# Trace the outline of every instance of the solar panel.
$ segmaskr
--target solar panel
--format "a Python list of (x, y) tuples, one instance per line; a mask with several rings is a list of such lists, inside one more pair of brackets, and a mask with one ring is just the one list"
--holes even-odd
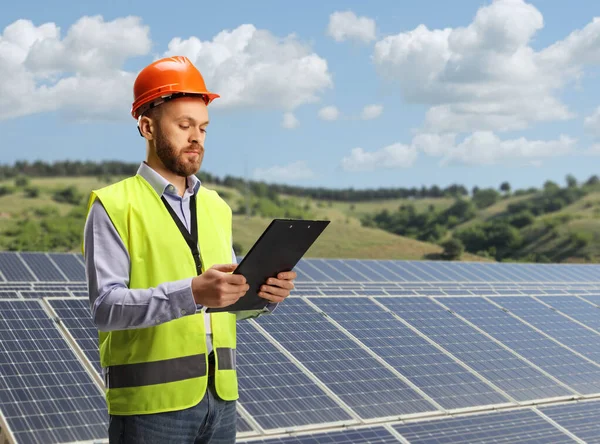
[[(377, 260), (308, 258), (297, 264), (298, 278), (292, 296), (272, 315), (238, 323), (238, 367), (240, 378), (240, 409), (237, 420), (238, 442), (304, 443), (402, 442), (399, 431), (390, 427), (399, 417), (408, 422), (394, 426), (407, 428), (404, 442), (481, 442), (481, 436), (492, 442), (572, 442), (562, 426), (586, 442), (600, 442), (599, 403), (570, 401), (553, 406), (576, 393), (593, 396), (600, 394), (600, 366), (587, 361), (600, 358), (596, 339), (600, 334), (600, 286), (600, 266), (594, 265)], [(8, 425), (23, 434), (15, 442), (29, 442), (23, 433), (37, 433), (32, 442), (68, 442), (85, 440), (88, 429), (92, 440), (106, 440), (106, 410), (101, 381), (88, 372), (100, 372), (96, 329), (90, 317), (84, 261), (79, 253), (0, 252), (0, 359), (0, 394), (10, 393), (10, 403), (0, 398), (0, 418), (11, 418)], [(49, 305), (61, 321), (57, 324), (42, 310), (27, 320), (28, 330), (2, 329), (4, 321), (18, 322), (26, 311), (9, 308), (5, 303)], [(80, 400), (71, 401), (87, 387), (94, 388), (92, 413)], [(548, 408), (511, 410), (516, 402), (536, 402), (543, 399)], [(447, 409), (465, 409), (454, 418), (426, 419)], [(479, 296), (486, 295), (519, 316), (518, 320)], [(477, 329), (434, 302), (433, 298), (464, 315)], [(465, 415), (466, 411), (490, 407), (499, 412), (491, 414)], [(5, 337), (24, 339), (24, 350)], [(360, 424), (361, 420), (385, 423), (376, 427)], [(367, 296), (396, 312), (396, 318)], [(47, 388), (38, 387), (41, 378), (51, 381)], [(57, 395), (64, 384), (68, 401)], [(36, 401), (20, 400), (26, 393)], [(79, 420), (80, 428), (66, 428)], [(67, 372), (72, 366), (78, 370), (72, 376)], [(6, 362), (9, 353), (18, 360)], [(559, 345), (537, 329), (565, 345)], [(71, 340), (79, 345), (70, 349)], [(45, 366), (57, 370), (50, 374)]]
[(373, 418), (404, 415), (437, 410), (434, 406), (331, 323), (300, 299), (290, 299), (278, 307), (276, 315), (259, 317), (256, 321), (284, 347), (362, 418)]
[(59, 297), (70, 296), (68, 291), (62, 291), (35, 290), (31, 291), (21, 291), (20, 294), (25, 298), (33, 298), (54, 297)]
[(587, 361), (552, 341), (499, 308), (485, 300), (472, 297), (446, 297), (437, 300), (469, 321), (554, 377), (583, 394), (600, 393), (600, 367)]
[(449, 443), (474, 444), (498, 444), (502, 443), (509, 444), (519, 443), (530, 444), (538, 443), (543, 444), (551, 443), (555, 444), (570, 443), (575, 443), (576, 441), (531, 410), (525, 409), (516, 411), (488, 413), (445, 419), (435, 420), (392, 426), (411, 444)]
[(31, 273), (16, 253), (10, 252), (0, 252), (0, 271), (9, 282), (21, 281), (28, 282), (36, 281), (36, 278)]
[(60, 321), (65, 327), (71, 335), (92, 365), (98, 374), (101, 374), (98, 345), (98, 332), (91, 318), (89, 302), (87, 299), (48, 299), (47, 302), (52, 308)]
[(20, 255), (23, 260), (36, 275), (39, 281), (67, 281), (65, 277), (49, 258), (45, 253), (25, 252), (21, 252)]
[(311, 265), (311, 260), (301, 259), (293, 269), (300, 275), (308, 277), (312, 281), (323, 282), (327, 282), (332, 280), (328, 275), (322, 272), (317, 268)]
[[(373, 276), (375, 281), (387, 281), (394, 282), (399, 280), (399, 276), (394, 273), (378, 261), (374, 260), (352, 260), (352, 263), (356, 263), (356, 267), (359, 267), (363, 273), (368, 273), (369, 276)], [(381, 276), (378, 278), (376, 277)]]
[(555, 308), (555, 309), (597, 331), (600, 332), (600, 309), (582, 299), (577, 298), (570, 296), (548, 296), (546, 297), (539, 297), (538, 300)]
[(412, 281), (417, 280), (421, 281), (434, 282), (443, 280), (433, 274), (431, 274), (426, 271), (422, 270), (422, 267), (417, 264), (408, 261), (404, 262), (390, 262), (389, 265), (400, 271), (407, 279)]
[(335, 259), (325, 260), (327, 264), (354, 281), (383, 281), (382, 276), (377, 276), (374, 272), (369, 273), (369, 271), (355, 266), (358, 264), (352, 264), (352, 262), (343, 260)]
[(597, 420), (600, 416), (600, 402), (596, 401), (587, 401), (585, 402), (571, 403), (562, 405), (552, 406), (541, 408), (539, 410), (561, 426), (588, 444), (596, 444), (600, 443), (600, 421)]
[(250, 424), (238, 413), (237, 416), (237, 424), (236, 429), (238, 434), (240, 433), (244, 433), (251, 432), (254, 430)]
[(239, 378), (240, 397), (239, 402), (259, 424), (263, 429), (277, 429), (317, 423), (336, 423), (341, 421), (354, 422), (352, 416), (347, 412), (306, 374), (249, 323), (241, 321), (238, 325), (237, 354), (237, 362)]
[(56, 443), (100, 439), (106, 436), (108, 423), (105, 400), (100, 387), (96, 385), (68, 344), (63, 338), (52, 320), (47, 316), (38, 300), (0, 301), (0, 404), (4, 418), (18, 443)]
[(575, 394), (544, 374), (526, 361), (507, 350), (454, 315), (430, 299), (413, 297), (398, 299), (384, 298), (378, 299), (380, 302), (476, 371), (481, 375), (518, 401), (523, 401), (557, 397)]
[(311, 265), (329, 276), (333, 281), (339, 282), (350, 281), (355, 280), (336, 269), (329, 261), (322, 259), (311, 259), (310, 262)]
[(508, 403), (509, 400), (414, 332), (374, 303), (364, 298), (347, 298), (343, 299), (323, 298), (314, 298), (312, 302), (397, 370), (446, 409), (452, 409)]
[(71, 254), (53, 253), (49, 253), (49, 255), (52, 260), (60, 269), (69, 281), (85, 281), (86, 279), (85, 267), (83, 265), (75, 256)]
[(500, 297), (498, 298), (489, 298), (494, 302), (504, 307), (545, 334), (557, 340), (571, 349), (592, 360), (597, 363), (600, 363), (600, 334), (581, 325), (556, 312), (552, 309), (529, 297)]
[[(286, 437), (277, 437), (266, 439), (252, 440), (252, 444), (319, 444), (323, 443), (332, 444), (356, 444), (360, 443), (379, 444), (395, 444), (401, 442), (383, 427), (373, 427), (350, 430), (326, 432)], [(249, 442), (243, 440), (237, 442)]]

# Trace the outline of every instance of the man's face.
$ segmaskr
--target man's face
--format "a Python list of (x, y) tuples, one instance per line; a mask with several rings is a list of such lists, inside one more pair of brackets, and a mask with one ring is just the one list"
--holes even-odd
[(155, 139), (156, 153), (166, 168), (177, 175), (185, 177), (196, 174), (200, 168), (203, 159), (206, 130), (208, 123), (208, 112), (207, 107), (201, 98), (183, 97), (161, 104), (157, 115)]

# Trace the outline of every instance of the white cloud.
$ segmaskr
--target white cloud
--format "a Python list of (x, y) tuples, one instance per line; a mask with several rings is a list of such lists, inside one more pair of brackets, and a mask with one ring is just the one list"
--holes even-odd
[(598, 143), (591, 145), (584, 153), (587, 155), (594, 156), (596, 156), (600, 155), (600, 143)]
[(305, 161), (297, 161), (286, 165), (276, 165), (266, 168), (258, 168), (254, 169), (253, 174), (255, 180), (266, 181), (264, 182), (299, 180), (309, 179), (315, 177), (315, 173), (310, 168)]
[(361, 119), (365, 120), (369, 120), (374, 119), (378, 117), (382, 114), (383, 109), (383, 105), (368, 105), (363, 108), (361, 115)]
[(592, 134), (600, 138), (600, 106), (594, 112), (594, 113), (589, 116), (585, 118), (584, 123), (585, 128)]
[(89, 118), (117, 119), (127, 115), (131, 100), (131, 90), (134, 74), (120, 70), (126, 58), (147, 54), (150, 50), (149, 29), (136, 17), (126, 17), (106, 22), (99, 16), (81, 18), (71, 27), (63, 39), (59, 28), (53, 23), (46, 23), (36, 27), (30, 20), (18, 20), (7, 26), (0, 36), (0, 119), (12, 118), (34, 113), (59, 110), (75, 119), (82, 120)]
[(376, 151), (368, 152), (361, 148), (354, 148), (349, 155), (343, 158), (341, 163), (344, 170), (349, 172), (370, 171), (394, 168), (404, 168), (412, 166), (421, 152), (431, 157), (438, 157), (442, 166), (452, 164), (475, 165), (521, 165), (540, 166), (544, 159), (563, 156), (574, 152), (577, 140), (563, 134), (557, 140), (529, 140), (523, 137), (515, 139), (503, 140), (493, 132), (487, 131), (479, 131), (470, 134), (457, 144), (457, 133), (438, 134), (434, 133), (421, 133), (414, 136), (410, 144), (395, 143)]
[(330, 121), (337, 120), (340, 114), (338, 109), (334, 106), (328, 106), (321, 108), (318, 113), (318, 116), (323, 120), (328, 120)]
[(466, 27), (448, 28), (431, 30), (421, 24), (413, 30), (386, 37), (376, 43), (373, 58), (377, 71), (382, 77), (397, 82), (406, 101), (431, 105), (426, 115), (423, 130), (427, 132), (442, 132), (503, 131), (524, 129), (536, 122), (564, 120), (575, 116), (559, 99), (558, 95), (565, 86), (581, 78), (584, 65), (600, 62), (600, 18), (596, 18), (583, 29), (575, 31), (563, 40), (537, 52), (530, 46), (531, 39), (543, 26), (543, 17), (535, 7), (520, 0), (496, 0), (491, 4), (480, 8), (471, 24)]
[(434, 134), (419, 134), (413, 140), (413, 146), (431, 156), (441, 157), (441, 164), (458, 163), (468, 165), (486, 165), (517, 164), (540, 165), (543, 159), (567, 155), (574, 151), (577, 140), (563, 134), (557, 140), (529, 140), (523, 137), (515, 139), (503, 140), (491, 131), (477, 131), (467, 136), (459, 144), (455, 142), (455, 134), (438, 135)]
[(209, 88), (222, 95), (213, 103), (215, 107), (235, 108), (246, 107), (292, 110), (300, 105), (317, 102), (321, 92), (333, 85), (326, 60), (316, 54), (306, 45), (301, 43), (293, 34), (283, 38), (275, 36), (266, 30), (260, 30), (247, 23), (231, 31), (223, 30), (210, 41), (202, 41), (195, 36), (187, 39), (175, 38), (170, 41), (165, 56), (182, 55), (189, 57), (202, 73)]
[[(0, 120), (41, 112), (58, 111), (70, 118), (79, 120), (100, 119), (131, 119), (129, 112), (132, 100), (132, 88), (137, 72), (125, 71), (124, 66), (132, 57), (149, 56), (152, 46), (149, 27), (143, 24), (140, 18), (128, 16), (106, 22), (101, 16), (79, 18), (62, 36), (60, 27), (53, 23), (35, 24), (28, 20), (16, 20), (0, 32)], [(172, 38), (164, 55), (180, 54), (189, 56), (202, 72), (209, 87), (221, 94), (222, 98), (214, 102), (215, 107), (245, 107), (279, 109), (287, 113), (302, 105), (318, 101), (320, 93), (333, 85), (327, 62), (294, 36), (278, 37), (265, 30), (259, 30), (251, 25), (243, 25), (231, 31), (222, 31), (209, 41), (202, 41), (195, 37), (187, 39)]]
[(338, 11), (331, 14), (327, 30), (327, 34), (332, 37), (335, 41), (340, 42), (347, 40), (354, 40), (360, 42), (367, 43), (376, 39), (376, 25), (373, 19), (363, 16), (357, 17), (355, 13), (351, 11)]
[(289, 129), (293, 129), (299, 126), (299, 122), (298, 120), (293, 113), (289, 112), (285, 112), (283, 116), (282, 125), (285, 128)]
[(366, 151), (360, 147), (352, 149), (350, 155), (343, 158), (341, 164), (343, 170), (351, 172), (366, 171), (373, 171), (379, 169), (389, 169), (406, 168), (412, 166), (417, 157), (417, 151), (415, 147), (397, 143), (384, 147), (376, 151)]

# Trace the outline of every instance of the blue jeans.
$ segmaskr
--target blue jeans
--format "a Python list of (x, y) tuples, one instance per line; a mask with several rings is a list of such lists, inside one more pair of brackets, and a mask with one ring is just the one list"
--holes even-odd
[(235, 401), (222, 401), (216, 394), (214, 387), (214, 379), (209, 376), (208, 387), (204, 397), (199, 404), (193, 407), (178, 411), (145, 415), (119, 416), (111, 415), (109, 427), (109, 444), (161, 444), (165, 443), (190, 444), (226, 444), (235, 443), (237, 418)]

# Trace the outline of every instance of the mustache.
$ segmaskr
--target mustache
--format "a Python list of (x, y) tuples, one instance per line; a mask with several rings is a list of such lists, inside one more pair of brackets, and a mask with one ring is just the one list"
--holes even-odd
[(204, 151), (204, 147), (200, 145), (196, 145), (198, 146), (191, 146), (182, 150), (184, 153), (191, 152), (200, 154)]

